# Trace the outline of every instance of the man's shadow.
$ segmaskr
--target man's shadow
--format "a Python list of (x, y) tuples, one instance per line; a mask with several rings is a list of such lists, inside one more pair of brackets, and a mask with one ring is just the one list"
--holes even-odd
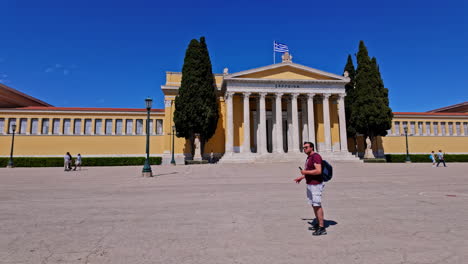
[[(332, 220), (324, 220), (324, 226), (325, 228), (329, 228), (331, 226), (337, 225), (338, 223), (336, 221)], [(307, 223), (313, 226), (316, 224), (318, 224), (317, 219), (313, 218), (302, 218), (303, 221), (308, 221)]]

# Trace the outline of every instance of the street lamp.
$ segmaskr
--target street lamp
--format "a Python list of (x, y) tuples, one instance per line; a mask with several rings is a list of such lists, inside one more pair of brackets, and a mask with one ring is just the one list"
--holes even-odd
[(175, 125), (173, 125), (172, 128), (172, 156), (171, 163), (172, 165), (176, 165), (175, 159), (174, 156), (174, 150), (175, 152), (174, 146), (175, 130)]
[(406, 158), (405, 162), (407, 163), (411, 163), (410, 156), (409, 157), (408, 142), (408, 128), (406, 127), (404, 127), (405, 136), (406, 140)]
[(145, 177), (153, 177), (152, 172), (149, 160), (149, 137), (150, 131), (149, 127), (150, 121), (150, 112), (152, 104), (152, 99), (148, 97), (148, 98), (145, 99), (147, 113), (146, 132), (146, 157), (144, 165), (142, 172), (142, 176)]
[(14, 166), (13, 157), (14, 141), (14, 137), (16, 129), (16, 124), (13, 124), (12, 127), (12, 132), (13, 130), (12, 137), (11, 150), (10, 154), (10, 158), (7, 165), (7, 168), (13, 168)]

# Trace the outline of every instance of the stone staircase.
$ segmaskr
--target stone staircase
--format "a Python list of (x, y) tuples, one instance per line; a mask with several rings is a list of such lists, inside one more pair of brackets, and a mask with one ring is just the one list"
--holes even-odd
[[(230, 154), (225, 154), (219, 161), (220, 164), (226, 163), (268, 163), (289, 162), (302, 161), (306, 159), (306, 155), (303, 153), (285, 153), (281, 154), (277, 153), (268, 153), (264, 154), (250, 153), (232, 153)], [(329, 152), (321, 153), (319, 152), (323, 159), (333, 162), (346, 162), (361, 163), (364, 162), (357, 157), (348, 152)]]

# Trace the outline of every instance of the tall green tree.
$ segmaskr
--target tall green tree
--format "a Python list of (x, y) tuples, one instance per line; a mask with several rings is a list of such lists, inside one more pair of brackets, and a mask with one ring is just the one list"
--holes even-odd
[(216, 129), (219, 116), (215, 80), (212, 71), (212, 67), (206, 42), (204, 37), (200, 37), (200, 41), (192, 39), (186, 51), (182, 73), (182, 79), (178, 94), (175, 99), (174, 123), (179, 137), (183, 137), (190, 142), (192, 155), (194, 153), (194, 143), (195, 135), (199, 133), (202, 151), (206, 142), (214, 135)]
[(350, 137), (354, 138), (356, 135), (356, 130), (354, 124), (352, 123), (351, 118), (352, 106), (355, 99), (355, 91), (354, 87), (355, 85), (354, 81), (356, 73), (355, 69), (351, 55), (348, 55), (347, 62), (344, 68), (344, 71), (347, 72), (350, 79), (349, 83), (345, 85), (346, 96), (345, 99), (345, 108), (347, 132), (347, 136)]
[(363, 41), (360, 41), (359, 48), (357, 55), (357, 60), (358, 66), (356, 72), (354, 101), (352, 105), (350, 121), (355, 125), (356, 132), (362, 134), (366, 137), (368, 136), (372, 140), (377, 136), (386, 136), (387, 130), (391, 128), (391, 122), (393, 115), (389, 106), (388, 93), (388, 89), (384, 88), (383, 80), (382, 80), (377, 62), (375, 58), (371, 59), (368, 54), (367, 49)]

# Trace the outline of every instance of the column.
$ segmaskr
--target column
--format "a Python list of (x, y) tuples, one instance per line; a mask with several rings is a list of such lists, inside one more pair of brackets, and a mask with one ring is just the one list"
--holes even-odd
[[(63, 135), (64, 133), (64, 118), (60, 118), (59, 125), (59, 135)], [(42, 121), (41, 123), (41, 131), (42, 129)]]
[(260, 133), (259, 134), (260, 138), (258, 140), (259, 145), (259, 149), (258, 153), (262, 154), (267, 153), (268, 153), (267, 149), (266, 134), (266, 111), (265, 98), (267, 94), (268, 93), (260, 93), (260, 116), (259, 129)]
[(243, 142), (242, 153), (251, 153), (250, 144), (250, 104), (249, 100), (250, 96), (251, 93), (247, 92), (243, 93), (243, 115), (244, 129)]
[(298, 110), (297, 99), (299, 95), (298, 93), (293, 93), (292, 96), (292, 104), (291, 102), (292, 108), (292, 151), (295, 152), (299, 152), (299, 133), (298, 114)]
[(306, 106), (307, 101), (306, 98), (301, 98), (301, 103), (302, 113), (301, 111), (302, 117), (302, 137), (303, 141), (309, 141), (308, 127), (307, 116), (307, 104)]
[(275, 112), (276, 132), (276, 144), (274, 144), (275, 148), (275, 152), (280, 153), (284, 153), (283, 144), (283, 132), (282, 111), (282, 99), (283, 93), (276, 93), (275, 96)]
[(253, 116), (253, 142), (255, 146), (255, 150), (257, 154), (258, 152), (259, 145), (258, 141), (259, 135), (258, 129), (259, 115), (259, 102), (258, 98), (254, 97), (255, 101), (255, 106), (256, 110), (254, 115)]
[(91, 131), (90, 135), (95, 135), (95, 118), (92, 118), (91, 121)]
[(27, 135), (31, 134), (30, 131), (31, 133), (31, 128), (32, 118), (27, 118), (27, 121), (25, 134)]
[(310, 93), (312, 94), (307, 94), (307, 111), (308, 119), (307, 117), (308, 123), (308, 137), (310, 142), (314, 143), (315, 147), (315, 150), (317, 150), (317, 148), (315, 140), (315, 131), (314, 112), (314, 104), (313, 99), (315, 95), (315, 94)]
[(226, 138), (225, 153), (228, 154), (232, 154), (233, 152), (233, 135), (234, 137), (233, 128), (233, 100), (232, 102), (233, 93), (231, 92), (226, 92), (225, 96), (226, 110), (227, 119), (226, 120)]
[(325, 139), (325, 152), (331, 152), (331, 134), (330, 117), (329, 98), (332, 94), (323, 94), (323, 110)]
[[(113, 118), (111, 120), (111, 135), (115, 135), (116, 128), (115, 125), (116, 127), (116, 122), (115, 120), (117, 119)], [(146, 126), (144, 126), (144, 133), (146, 136)], [(146, 118), (143, 123), (144, 124), (148, 125), (150, 124), (146, 124), (146, 120), (147, 122)]]
[(38, 123), (37, 130), (38, 128), (37, 135), (42, 135), (42, 118), (38, 118)]
[(348, 152), (347, 145), (347, 141), (346, 124), (345, 107), (344, 100), (345, 94), (340, 94), (339, 96), (338, 103), (338, 107), (339, 121), (340, 141), (341, 151), (344, 152)]
[(293, 142), (292, 139), (292, 130), (293, 132), (292, 123), (292, 110), (291, 103), (292, 101), (290, 97), (288, 97), (287, 100), (287, 140), (288, 152), (291, 153), (292, 151)]

